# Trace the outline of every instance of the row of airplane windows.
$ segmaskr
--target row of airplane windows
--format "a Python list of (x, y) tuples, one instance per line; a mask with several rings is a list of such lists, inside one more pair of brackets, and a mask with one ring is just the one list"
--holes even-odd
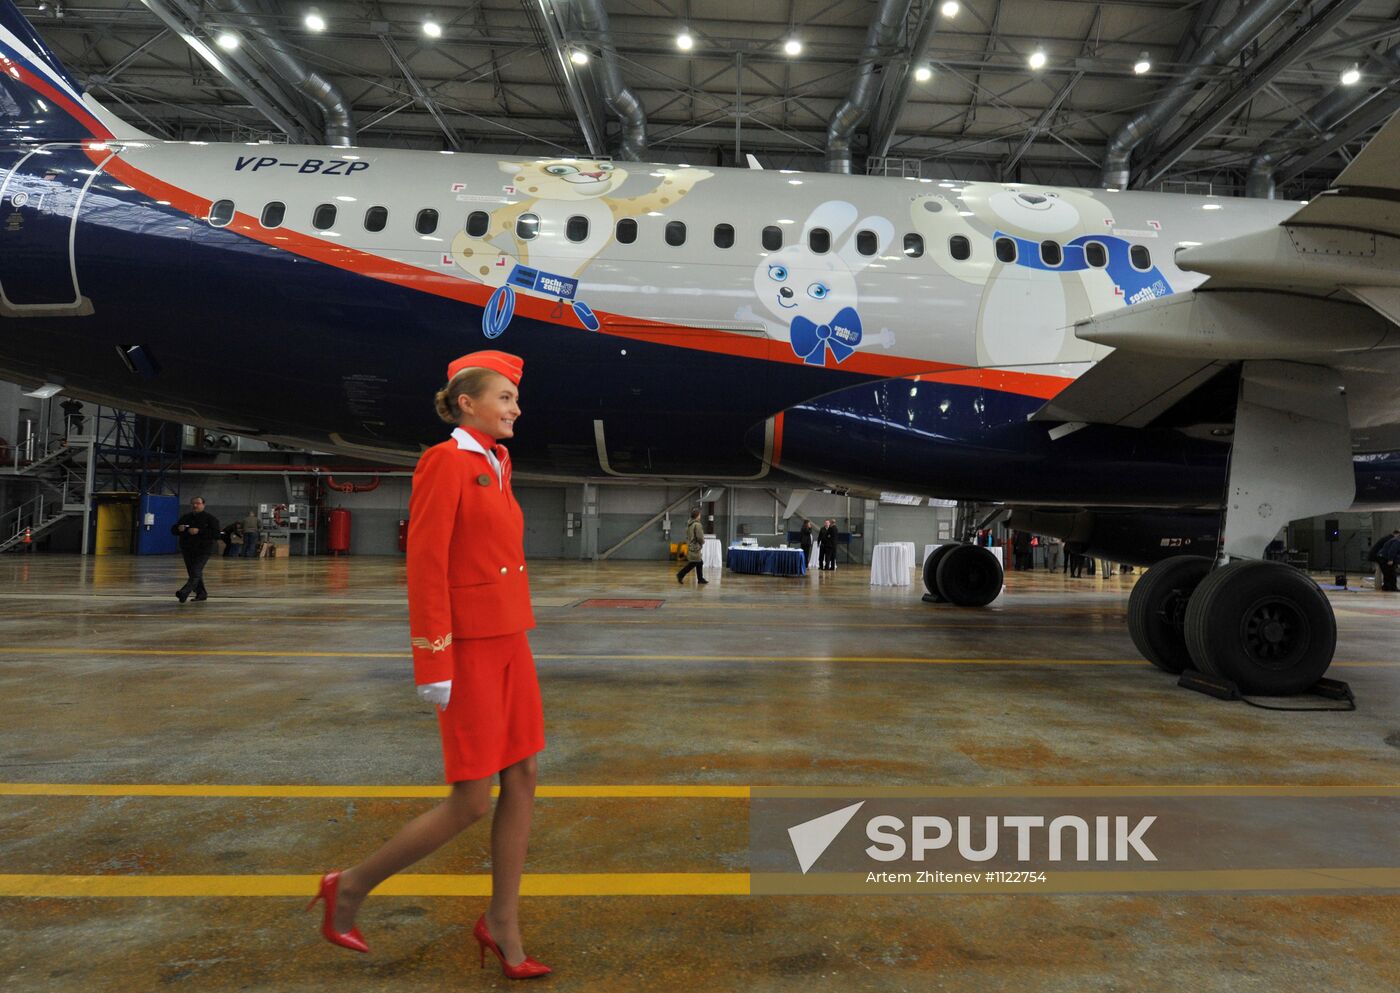
[[(540, 234), (541, 217), (529, 211), (516, 217), (515, 237), (529, 242)], [(224, 199), (213, 202), (207, 221), (213, 227), (226, 227), (235, 217), (235, 202)], [(587, 240), (591, 231), (589, 218), (577, 214), (566, 219), (565, 237), (576, 244)], [(1038, 246), (1041, 264), (1051, 269), (1064, 263), (1064, 246), (1053, 240), (1044, 240)], [(1109, 261), (1105, 244), (1091, 240), (1082, 245), (1084, 261), (1090, 268), (1105, 268)], [(285, 222), (286, 204), (279, 201), (267, 202), (260, 215), (261, 226), (270, 229), (278, 228)], [(312, 227), (319, 231), (333, 228), (339, 212), (336, 204), (322, 203), (312, 213)], [(416, 212), (413, 230), (424, 236), (435, 234), (439, 223), (439, 212), (429, 207)], [(1004, 264), (1017, 263), (1020, 249), (1016, 240), (1004, 236), (994, 239), (994, 255)], [(363, 225), (366, 231), (377, 233), (388, 227), (388, 208), (373, 205), (364, 212)], [(831, 234), (826, 228), (811, 228), (807, 233), (808, 249), (815, 254), (825, 254), (831, 250)], [(974, 251), (970, 239), (963, 235), (951, 235), (948, 241), (949, 255), (958, 262), (970, 260)], [(486, 211), (472, 211), (466, 219), (465, 230), (471, 237), (484, 237), (489, 230), (490, 216)], [(637, 240), (639, 228), (636, 219), (624, 218), (617, 220), (614, 235), (619, 243), (632, 244)], [(722, 249), (732, 248), (737, 240), (734, 226), (720, 222), (713, 227), (713, 246)], [(857, 253), (872, 257), (878, 250), (878, 236), (871, 230), (858, 230), (854, 240)], [(784, 230), (775, 224), (762, 228), (761, 247), (770, 252), (783, 248)], [(665, 224), (664, 237), (667, 244), (678, 247), (686, 243), (687, 223), (674, 220)], [(1149, 249), (1136, 243), (1129, 250), (1129, 263), (1138, 271), (1148, 271), (1153, 266)], [(914, 259), (924, 256), (924, 238), (915, 232), (903, 235), (903, 255)]]

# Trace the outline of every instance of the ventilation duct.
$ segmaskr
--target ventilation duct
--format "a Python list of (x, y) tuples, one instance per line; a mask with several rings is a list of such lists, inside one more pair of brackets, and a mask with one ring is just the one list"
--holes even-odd
[(1165, 88), (1158, 99), (1123, 125), (1110, 142), (1106, 152), (1102, 175), (1102, 186), (1127, 190), (1130, 180), (1130, 161), (1133, 150), (1170, 120), (1191, 100), (1199, 85), (1208, 81), (1210, 69), (1233, 58), (1293, 5), (1293, 0), (1256, 0), (1244, 5), (1236, 17), (1215, 36), (1199, 46), (1183, 77)]
[(1335, 127), (1372, 100), (1388, 90), (1400, 73), (1400, 44), (1367, 61), (1367, 72), (1377, 80), (1368, 87), (1334, 89), (1297, 120), (1263, 141), (1256, 150), (1247, 180), (1246, 191), (1248, 197), (1273, 199), (1275, 192), (1274, 173), (1280, 161), (1292, 154), (1299, 144)]
[(856, 78), (846, 99), (836, 110), (828, 126), (826, 155), (828, 172), (850, 174), (852, 170), (851, 144), (856, 129), (871, 113), (880, 89), (880, 81), (876, 75), (876, 66), (882, 56), (895, 47), (913, 0), (880, 0), (880, 4), (869, 27)]
[(617, 157), (625, 161), (641, 161), (647, 149), (645, 112), (639, 100), (625, 84), (619, 66), (617, 53), (611, 36), (608, 16), (600, 0), (578, 0), (575, 6), (580, 24), (600, 51), (601, 83), (605, 105), (620, 121), (623, 128)]
[(323, 118), (326, 144), (338, 147), (351, 147), (354, 143), (356, 133), (350, 108), (337, 87), (320, 74), (310, 70), (293, 54), (269, 17), (244, 0), (228, 0), (232, 9), (242, 15), (255, 30), (259, 52), (278, 73), (319, 108)]

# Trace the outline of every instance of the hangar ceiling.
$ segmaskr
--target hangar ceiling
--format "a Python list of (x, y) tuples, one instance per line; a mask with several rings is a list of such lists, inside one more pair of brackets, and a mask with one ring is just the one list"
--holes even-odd
[(901, 172), (937, 177), (1241, 193), (1302, 197), (1321, 189), (1400, 102), (1400, 0), (1106, 0), (654, 0), (433, 0), (429, 3), (232, 0), (78, 0), (20, 5), (68, 67), (122, 118), (160, 137), (196, 140), (347, 139), (361, 145), (531, 153), (643, 155), (654, 160), (742, 164), (749, 153), (767, 167)]

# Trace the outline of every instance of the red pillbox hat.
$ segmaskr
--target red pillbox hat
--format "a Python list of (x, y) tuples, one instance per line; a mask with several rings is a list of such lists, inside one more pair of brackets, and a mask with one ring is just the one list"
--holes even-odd
[(489, 369), (505, 377), (518, 386), (523, 373), (523, 360), (517, 356), (497, 350), (483, 350), (466, 354), (455, 360), (448, 366), (446, 379), (450, 382), (455, 375), (466, 369), (475, 367)]

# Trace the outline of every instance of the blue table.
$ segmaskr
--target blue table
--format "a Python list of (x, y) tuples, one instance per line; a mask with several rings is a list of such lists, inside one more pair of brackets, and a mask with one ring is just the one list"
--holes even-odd
[(765, 574), (783, 576), (799, 576), (806, 574), (806, 563), (804, 554), (801, 549), (783, 549), (729, 546), (726, 566), (736, 573)]

